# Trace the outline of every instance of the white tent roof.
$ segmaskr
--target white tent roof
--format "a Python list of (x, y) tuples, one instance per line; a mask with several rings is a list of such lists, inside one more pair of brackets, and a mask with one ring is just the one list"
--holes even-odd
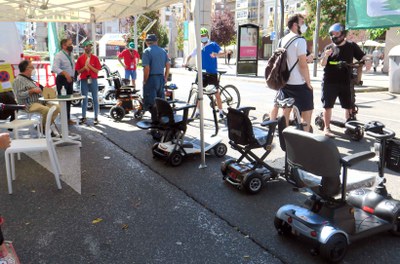
[[(82, 23), (99, 22), (121, 18), (143, 13), (153, 10), (159, 9), (173, 3), (179, 2), (179, 0), (0, 0), (1, 11), (0, 16), (0, 21), (22, 21), (63, 22), (78, 22)], [(96, 20), (91, 22), (91, 17)]]

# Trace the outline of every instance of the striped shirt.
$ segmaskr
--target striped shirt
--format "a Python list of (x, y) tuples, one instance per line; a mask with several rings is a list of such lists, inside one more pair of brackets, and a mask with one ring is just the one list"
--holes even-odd
[(30, 95), (29, 96), (29, 91), (30, 89), (39, 88), (37, 84), (30, 78), (22, 75), (23, 74), (19, 74), (15, 79), (13, 85), (14, 92), (16, 95), (18, 104), (22, 104), (26, 105), (26, 111), (29, 111), (30, 106), (34, 103), (41, 103), (38, 98), (42, 96), (39, 94), (34, 93)]
[(75, 64), (72, 52), (69, 56), (68, 53), (63, 50), (62, 50), (56, 54), (54, 60), (53, 64), (52, 71), (58, 74), (59, 74), (63, 71), (65, 71), (72, 77), (74, 77), (75, 73)]

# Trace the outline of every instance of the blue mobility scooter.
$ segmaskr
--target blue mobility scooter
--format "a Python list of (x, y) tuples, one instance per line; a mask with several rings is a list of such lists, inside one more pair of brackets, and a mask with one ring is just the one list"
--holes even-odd
[[(282, 206), (277, 212), (274, 222), (275, 227), (280, 235), (287, 235), (292, 234), (305, 236), (313, 241), (317, 245), (311, 252), (315, 254), (319, 254), (329, 262), (339, 262), (344, 258), (349, 244), (357, 240), (385, 231), (391, 231), (396, 235), (400, 235), (400, 202), (392, 198), (386, 191), (383, 169), (387, 158), (385, 153), (387, 141), (394, 137), (395, 133), (378, 122), (370, 122), (365, 127), (366, 134), (377, 139), (376, 147), (379, 151), (378, 176), (363, 176), (359, 171), (354, 171), (356, 177), (352, 178), (349, 168), (359, 162), (374, 157), (374, 152), (366, 151), (342, 157), (333, 141), (325, 136), (312, 134), (289, 128), (283, 130), (287, 153), (287, 161), (290, 165), (292, 177), (297, 177), (296, 182), (309, 189), (312, 194), (306, 201), (306, 208), (290, 204)], [(379, 182), (373, 190), (367, 188), (372, 187), (375, 182)]]
[[(248, 192), (252, 194), (258, 193), (262, 189), (264, 182), (269, 181), (277, 180), (283, 172), (271, 166), (264, 161), (272, 150), (272, 142), (278, 121), (271, 121), (267, 120), (262, 123), (263, 128), (253, 126), (249, 118), (249, 111), (256, 109), (253, 107), (242, 107), (237, 109), (232, 108), (228, 108), (227, 120), (229, 143), (234, 150), (238, 151), (242, 155), (237, 159), (229, 159), (221, 163), (221, 171), (223, 175), (223, 180), (235, 186), (240, 189), (244, 189)], [(252, 151), (256, 149), (264, 149), (265, 151), (263, 155), (259, 157)]]

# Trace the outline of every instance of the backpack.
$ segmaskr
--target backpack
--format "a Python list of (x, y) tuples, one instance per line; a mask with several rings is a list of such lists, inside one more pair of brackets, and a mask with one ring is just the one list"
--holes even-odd
[(295, 64), (289, 69), (287, 63), (287, 49), (293, 42), (295, 40), (303, 37), (296, 36), (291, 39), (288, 42), (283, 48), (280, 47), (281, 41), (279, 43), (278, 48), (274, 51), (272, 55), (269, 59), (267, 65), (265, 69), (265, 76), (266, 82), (269, 88), (276, 90), (283, 88), (286, 84), (290, 76), (290, 74), (293, 69), (297, 64), (299, 60), (297, 60)]

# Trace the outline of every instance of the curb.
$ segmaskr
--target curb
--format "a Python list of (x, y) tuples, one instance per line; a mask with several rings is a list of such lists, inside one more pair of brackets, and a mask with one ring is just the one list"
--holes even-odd
[[(235, 77), (241, 80), (244, 80), (250, 82), (260, 83), (265, 84), (264, 77), (262, 76), (237, 76), (231, 73), (227, 73), (223, 75), (226, 77)], [(384, 87), (372, 86), (365, 86), (363, 87), (357, 86), (355, 87), (355, 91), (356, 93), (377, 92), (383, 92), (388, 91), (388, 88)], [(183, 70), (179, 70), (179, 68), (171, 68), (171, 73), (179, 75), (190, 75), (194, 77), (195, 76), (193, 72), (185, 71)], [(310, 80), (313, 82), (321, 82), (321, 80), (316, 80), (314, 77)], [(177, 69), (176, 71), (172, 69)]]

